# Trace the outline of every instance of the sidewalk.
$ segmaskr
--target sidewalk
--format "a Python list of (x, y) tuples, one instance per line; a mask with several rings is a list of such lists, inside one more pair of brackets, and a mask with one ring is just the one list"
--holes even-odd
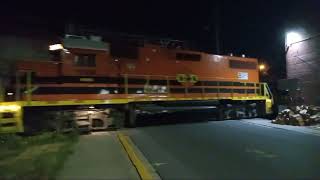
[(316, 136), (320, 136), (320, 125), (314, 126), (310, 126), (306, 127), (298, 126), (282, 125), (276, 124), (271, 123), (271, 120), (257, 118), (255, 119), (247, 119), (241, 120), (244, 122), (256, 125), (268, 127), (276, 128), (293, 131), (302, 133), (316, 135)]
[(124, 179), (140, 179), (137, 173), (135, 168), (132, 164), (123, 148), (118, 139), (115, 133), (111, 132), (100, 132), (89, 135), (81, 136), (78, 143), (75, 147), (75, 152), (67, 159), (61, 172), (58, 174), (57, 179)]

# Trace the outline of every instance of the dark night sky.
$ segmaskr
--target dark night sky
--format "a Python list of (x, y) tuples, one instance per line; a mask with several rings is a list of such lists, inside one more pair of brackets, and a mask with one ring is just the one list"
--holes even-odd
[[(2, 24), (1, 33), (18, 33), (22, 31), (38, 32), (63, 34), (64, 26), (65, 22), (71, 22), (93, 28), (100, 28), (115, 32), (123, 32), (131, 34), (136, 34), (160, 37), (167, 37), (189, 41), (195, 44), (199, 47), (209, 52), (215, 52), (215, 39), (214, 35), (215, 15), (215, 6), (216, 4), (214, 0), (181, 1), (168, 1), (164, 0), (158, 1), (113, 1), (87, 1), (83, 2), (77, 1), (73, 2), (69, 1), (42, 1), (42, 3), (33, 3), (29, 0), (24, 3), (15, 3), (13, 0), (8, 3), (2, 3), (2, 7), (0, 12)], [(287, 28), (293, 27), (298, 24), (317, 22), (320, 18), (319, 13), (320, 2), (315, 0), (220, 0), (220, 20), (221, 44), (222, 54), (234, 53), (235, 55), (245, 54), (251, 57), (256, 57), (268, 61), (276, 72), (283, 71), (284, 63), (284, 34)]]

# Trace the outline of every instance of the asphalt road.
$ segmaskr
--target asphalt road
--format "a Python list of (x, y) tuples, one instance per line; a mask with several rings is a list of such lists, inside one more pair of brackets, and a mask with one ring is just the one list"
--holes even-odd
[(264, 127), (253, 125), (240, 121), (213, 121), (213, 122), (167, 125), (151, 127), (142, 127), (134, 129), (130, 129), (128, 132), (134, 142), (143, 153), (163, 179), (251, 179), (303, 179), (307, 178), (320, 179), (320, 137), (280, 129)]

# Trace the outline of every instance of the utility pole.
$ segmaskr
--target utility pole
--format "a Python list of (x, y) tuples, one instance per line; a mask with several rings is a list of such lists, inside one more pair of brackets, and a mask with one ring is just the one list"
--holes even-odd
[(221, 54), (221, 49), (220, 45), (221, 47), (220, 40), (220, 2), (221, 1), (217, 0), (215, 2), (214, 14), (215, 12), (215, 34), (216, 50), (216, 54)]

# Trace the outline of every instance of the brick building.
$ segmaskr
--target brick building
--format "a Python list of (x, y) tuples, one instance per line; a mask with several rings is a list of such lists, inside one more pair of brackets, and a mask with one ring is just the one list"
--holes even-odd
[(287, 74), (287, 78), (296, 84), (294, 90), (303, 98), (305, 103), (310, 104), (320, 104), (320, 34), (317, 34), (316, 31), (297, 30), (295, 34), (291, 34), (293, 39), (289, 40), (287, 36), (286, 52)]

